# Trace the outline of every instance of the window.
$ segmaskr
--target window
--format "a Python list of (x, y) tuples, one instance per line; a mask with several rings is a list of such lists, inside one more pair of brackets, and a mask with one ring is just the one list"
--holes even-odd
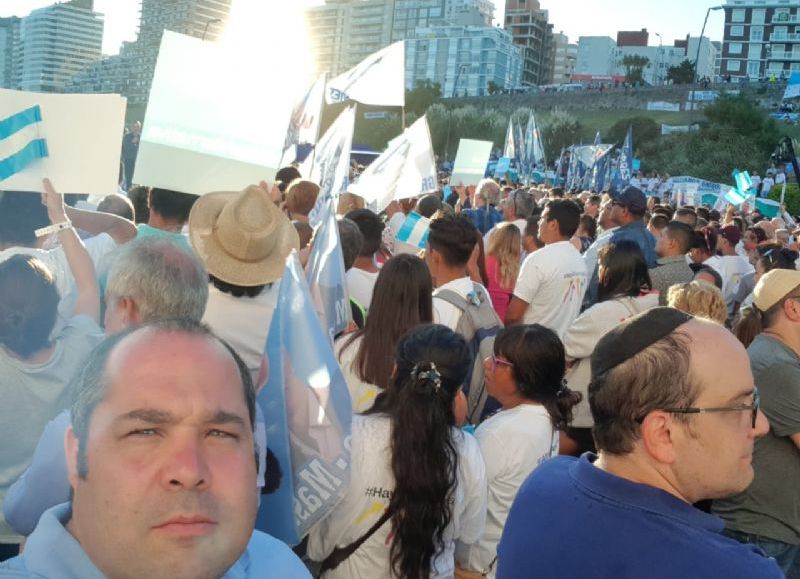
[(764, 28), (761, 26), (752, 26), (750, 29), (750, 42), (759, 42), (763, 41), (763, 32)]
[(741, 69), (741, 61), (739, 60), (729, 60), (727, 63), (727, 68), (728, 72), (739, 72)]
[(731, 12), (731, 22), (745, 22), (745, 18), (746, 10), (744, 9), (733, 9)]
[(762, 51), (760, 43), (755, 45), (749, 45), (748, 50), (748, 54), (747, 56), (749, 60), (757, 60), (761, 59)]
[(765, 14), (766, 10), (762, 8), (760, 9), (752, 9), (751, 22), (753, 24), (763, 25), (765, 22)]
[(760, 61), (748, 61), (747, 66), (747, 75), (752, 78), (758, 78), (760, 75)]
[(741, 54), (743, 46), (742, 43), (730, 43), (729, 46), (729, 54)]
[(742, 26), (731, 26), (730, 29), (730, 37), (743, 37), (744, 35), (744, 27)]

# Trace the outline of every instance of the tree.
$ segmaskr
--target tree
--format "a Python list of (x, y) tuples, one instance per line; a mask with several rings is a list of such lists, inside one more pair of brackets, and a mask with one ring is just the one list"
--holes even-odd
[(695, 74), (695, 67), (693, 62), (685, 58), (679, 65), (673, 66), (669, 66), (667, 72), (667, 79), (671, 81), (675, 84), (690, 84), (694, 82)]
[(500, 94), (504, 88), (499, 85), (493, 81), (490, 80), (487, 85), (487, 92), (489, 95)]
[(650, 62), (649, 58), (639, 55), (624, 55), (622, 62), (626, 71), (625, 78), (626, 82), (633, 84), (644, 84), (643, 72)]
[(659, 139), (661, 131), (659, 124), (649, 117), (638, 116), (619, 120), (607, 132), (605, 141), (621, 147), (624, 142), (629, 127), (633, 128), (634, 146), (637, 149), (647, 146), (651, 142)]
[(427, 119), (429, 124), (434, 151), (443, 159), (447, 156), (451, 161), (455, 156), (461, 138), (465, 138), (492, 141), (495, 147), (502, 147), (508, 122), (508, 116), (496, 110), (483, 110), (471, 105), (455, 107), (447, 107), (441, 103), (436, 103), (427, 110)]
[(427, 79), (417, 82), (413, 90), (406, 90), (405, 100), (406, 104), (406, 111), (413, 113), (418, 116), (423, 115), (432, 104), (440, 99), (442, 95), (441, 86), (439, 83)]
[(544, 147), (551, 157), (558, 154), (563, 149), (579, 142), (581, 133), (581, 125), (576, 117), (562, 109), (555, 108), (552, 113), (549, 119), (544, 122), (541, 130)]

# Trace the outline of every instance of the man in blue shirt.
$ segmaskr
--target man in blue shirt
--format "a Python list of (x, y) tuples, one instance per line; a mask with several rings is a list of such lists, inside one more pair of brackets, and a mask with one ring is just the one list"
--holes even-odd
[(754, 440), (768, 432), (768, 422), (758, 410), (759, 403), (746, 352), (733, 335), (718, 325), (695, 319), (673, 308), (655, 308), (622, 324), (602, 338), (593, 352), (589, 400), (594, 422), (593, 434), (600, 455), (554, 458), (536, 469), (523, 484), (512, 506), (498, 549), (498, 579), (567, 579), (596, 577), (620, 579), (753, 579), (779, 579), (784, 577), (776, 563), (755, 546), (744, 545), (722, 535), (723, 521), (691, 506), (700, 500), (728, 496), (745, 489), (753, 480), (752, 457)]
[(21, 555), (0, 565), (0, 577), (21, 577), (86, 579), (147, 577), (152, 578), (310, 578), (308, 571), (286, 545), (253, 529), (258, 505), (256, 485), (257, 461), (254, 442), (255, 394), (248, 369), (229, 346), (196, 321), (174, 320), (148, 323), (108, 338), (95, 349), (72, 383), (72, 422), (65, 439), (67, 467), (74, 498), (45, 512)]
[(655, 238), (647, 229), (644, 218), (647, 208), (647, 199), (644, 193), (635, 187), (626, 187), (612, 202), (611, 219), (618, 227), (611, 239), (612, 244), (622, 240), (628, 240), (636, 242), (642, 250), (648, 268), (655, 267), (658, 257), (655, 250)]

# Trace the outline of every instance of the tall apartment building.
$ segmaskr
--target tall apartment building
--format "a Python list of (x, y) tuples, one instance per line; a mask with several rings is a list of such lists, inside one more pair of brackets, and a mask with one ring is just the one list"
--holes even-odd
[(229, 17), (232, 0), (142, 0), (138, 37), (135, 42), (125, 44), (120, 53), (128, 69), (128, 78), (121, 90), (131, 104), (143, 104), (147, 102), (162, 36), (165, 29), (208, 40), (216, 40), (224, 29)]
[(554, 66), (553, 64), (552, 84), (565, 84), (570, 83), (576, 66), (578, 46), (577, 44), (570, 44), (568, 37), (562, 32), (553, 34)]
[(406, 41), (406, 85), (410, 90), (418, 80), (427, 79), (439, 83), (443, 97), (464, 96), (479, 96), (488, 94), (491, 84), (500, 89), (519, 87), (522, 68), (521, 49), (514, 44), (510, 33), (502, 29), (482, 26), (437, 26), (428, 28), (417, 28), (414, 38)]
[(788, 77), (793, 71), (800, 71), (800, 0), (728, 0), (724, 6), (725, 18), (725, 27), (720, 75), (724, 77), (758, 79), (772, 76), (779, 77)]
[(19, 31), (21, 19), (17, 17), (10, 17), (8, 18), (0, 18), (0, 88), (16, 88), (17, 82), (15, 75), (18, 72), (14, 65), (17, 52), (19, 48)]
[(18, 37), (12, 58), (12, 83), (17, 89), (40, 92), (62, 92), (70, 78), (88, 65), (100, 59), (104, 24), (102, 15), (94, 11), (93, 0), (73, 0), (35, 10), (20, 20)]
[(504, 27), (511, 32), (515, 44), (521, 47), (523, 58), (523, 69), (522, 84), (528, 86), (546, 84), (551, 83), (554, 64), (553, 35), (553, 27), (548, 21), (548, 12), (541, 9), (538, 0), (506, 0)]

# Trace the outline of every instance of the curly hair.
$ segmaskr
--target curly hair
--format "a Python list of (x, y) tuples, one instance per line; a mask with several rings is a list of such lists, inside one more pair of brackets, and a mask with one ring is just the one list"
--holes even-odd
[(668, 290), (667, 299), (668, 305), (692, 315), (710, 320), (724, 325), (727, 318), (727, 309), (722, 293), (716, 286), (700, 281), (693, 281), (686, 283), (673, 285)]

